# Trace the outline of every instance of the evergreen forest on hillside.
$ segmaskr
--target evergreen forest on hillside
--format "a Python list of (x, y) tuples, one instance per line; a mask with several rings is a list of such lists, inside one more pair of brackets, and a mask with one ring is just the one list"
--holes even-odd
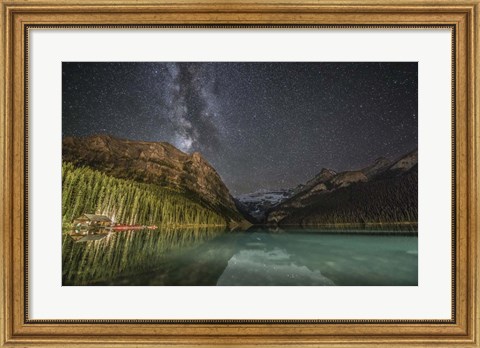
[(222, 216), (210, 208), (206, 207), (185, 192), (179, 192), (152, 184), (140, 183), (132, 180), (118, 179), (87, 167), (76, 167), (68, 162), (62, 162), (62, 221), (65, 226), (72, 222), (72, 220), (85, 213), (94, 213), (108, 216), (116, 221), (124, 224), (159, 225), (211, 225), (226, 226), (226, 221)]

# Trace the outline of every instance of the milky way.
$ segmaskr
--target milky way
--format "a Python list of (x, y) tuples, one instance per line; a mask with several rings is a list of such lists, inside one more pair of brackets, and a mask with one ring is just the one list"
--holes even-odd
[(261, 188), (289, 188), (309, 180), (324, 167), (338, 171), (358, 169), (369, 164), (379, 157), (395, 158), (417, 147), (418, 123), (417, 63), (157, 63), (73, 63), (63, 63), (63, 136), (83, 136), (93, 134), (107, 134), (135, 140), (167, 141), (188, 154), (198, 150), (215, 168), (234, 195), (254, 191)]

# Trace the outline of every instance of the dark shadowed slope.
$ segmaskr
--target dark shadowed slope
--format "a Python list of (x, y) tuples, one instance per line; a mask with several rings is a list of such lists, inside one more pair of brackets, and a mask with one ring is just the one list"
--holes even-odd
[(417, 150), (409, 153), (392, 163), (382, 157), (369, 167), (356, 171), (349, 171), (336, 174), (332, 171), (325, 169), (315, 178), (310, 181), (295, 195), (267, 212), (267, 223), (283, 225), (313, 225), (337, 223), (393, 223), (416, 222), (418, 217), (418, 183)]

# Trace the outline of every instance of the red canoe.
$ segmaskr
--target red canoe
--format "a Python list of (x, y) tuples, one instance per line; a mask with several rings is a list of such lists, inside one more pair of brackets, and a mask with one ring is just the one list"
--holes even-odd
[(115, 231), (132, 230), (141, 230), (146, 229), (153, 230), (158, 228), (158, 227), (154, 225), (150, 226), (146, 226), (130, 225), (117, 225), (110, 228)]

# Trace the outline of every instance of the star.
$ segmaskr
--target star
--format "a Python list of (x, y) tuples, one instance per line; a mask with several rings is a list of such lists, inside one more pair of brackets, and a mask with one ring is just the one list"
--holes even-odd
[(417, 147), (418, 137), (418, 66), (415, 62), (182, 62), (65, 62), (62, 66), (62, 136), (83, 136), (101, 133), (134, 140), (168, 142), (186, 153), (200, 152), (217, 171), (233, 195), (251, 192), (261, 189), (291, 188), (312, 178), (324, 167), (339, 171), (360, 169), (382, 156), (393, 159)]

